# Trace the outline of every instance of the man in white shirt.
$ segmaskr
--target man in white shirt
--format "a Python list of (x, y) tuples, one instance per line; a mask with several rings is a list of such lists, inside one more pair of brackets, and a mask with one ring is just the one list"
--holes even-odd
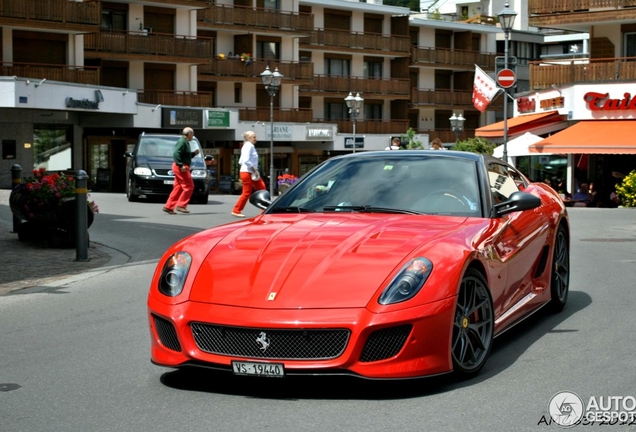
[(258, 155), (254, 146), (257, 141), (255, 132), (251, 131), (247, 131), (243, 133), (244, 141), (239, 159), (240, 169), (239, 175), (243, 186), (242, 193), (235, 205), (231, 214), (236, 217), (244, 218), (246, 216), (242, 212), (253, 190), (261, 190), (267, 188), (259, 173), (258, 168)]

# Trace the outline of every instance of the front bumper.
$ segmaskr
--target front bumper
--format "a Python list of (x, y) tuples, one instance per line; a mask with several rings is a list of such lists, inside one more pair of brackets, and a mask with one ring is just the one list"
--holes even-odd
[[(175, 305), (167, 305), (151, 295), (148, 302), (151, 339), (151, 359), (154, 364), (170, 367), (198, 366), (230, 371), (232, 360), (283, 363), (286, 375), (329, 374), (351, 374), (368, 378), (407, 378), (434, 375), (451, 371), (450, 342), (455, 303), (454, 297), (421, 306), (389, 313), (375, 314), (365, 309), (301, 310), (268, 310), (240, 308), (191, 302)], [(231, 353), (215, 353), (202, 349), (201, 341), (195, 337), (192, 327), (202, 324), (231, 330), (254, 331), (254, 337), (249, 336), (245, 339), (257, 347), (256, 339), (260, 332), (269, 332), (272, 346), (279, 342), (275, 335), (286, 330), (303, 330), (309, 335), (313, 332), (329, 330), (346, 330), (349, 336), (340, 353), (330, 358), (285, 358), (278, 355), (269, 358), (267, 353), (254, 357)], [(399, 334), (405, 327), (409, 329), (398, 346), (386, 347), (395, 341), (381, 339), (388, 334)], [(376, 343), (380, 340), (382, 353), (388, 355), (369, 354), (370, 344)]]

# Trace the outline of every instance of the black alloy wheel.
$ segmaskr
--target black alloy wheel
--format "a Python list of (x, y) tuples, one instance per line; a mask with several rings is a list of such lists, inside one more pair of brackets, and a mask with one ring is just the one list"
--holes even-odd
[(558, 230), (555, 238), (551, 271), (551, 282), (550, 286), (551, 294), (551, 300), (549, 304), (550, 310), (555, 313), (563, 310), (567, 301), (569, 289), (569, 252), (568, 239), (564, 228), (561, 226)]
[(451, 345), (451, 350), (454, 372), (462, 377), (466, 378), (477, 374), (486, 362), (492, 346), (494, 331), (494, 312), (491, 294), (486, 281), (480, 272), (474, 269), (468, 269), (462, 280), (456, 306)]

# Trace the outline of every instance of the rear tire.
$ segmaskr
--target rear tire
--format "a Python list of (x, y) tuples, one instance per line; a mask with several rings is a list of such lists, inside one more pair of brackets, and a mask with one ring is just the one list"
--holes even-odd
[(462, 279), (456, 305), (451, 344), (451, 354), (454, 373), (462, 378), (468, 378), (477, 374), (485, 364), (491, 350), (494, 333), (494, 310), (490, 290), (483, 275), (475, 269), (469, 268)]
[(568, 240), (565, 229), (561, 226), (558, 230), (555, 238), (553, 250), (553, 256), (551, 268), (551, 282), (550, 287), (551, 295), (551, 299), (548, 305), (550, 312), (557, 313), (563, 310), (567, 301), (569, 290), (569, 270), (570, 266), (569, 259), (569, 251)]

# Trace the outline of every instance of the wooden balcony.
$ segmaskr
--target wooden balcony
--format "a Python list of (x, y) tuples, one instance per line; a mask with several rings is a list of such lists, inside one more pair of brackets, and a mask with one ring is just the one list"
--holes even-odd
[(243, 30), (246, 26), (251, 31), (256, 31), (266, 33), (307, 35), (313, 30), (313, 15), (304, 13), (262, 9), (264, 8), (257, 8), (224, 4), (210, 4), (209, 8), (197, 11), (197, 23), (199, 28), (208, 28), (219, 29), (217, 28), (233, 29), (239, 25)]
[(623, 58), (595, 59), (556, 60), (551, 62), (539, 61), (530, 63), (530, 89), (537, 90), (548, 88), (554, 85), (560, 85), (580, 83), (607, 82), (620, 82), (636, 80), (636, 57), (627, 57)]
[(0, 26), (22, 28), (26, 27), (60, 31), (69, 33), (92, 31), (99, 27), (101, 16), (101, 4), (97, 2), (81, 2), (65, 0), (0, 0)]
[(85, 35), (84, 46), (85, 51), (99, 53), (100, 57), (114, 59), (139, 60), (148, 59), (151, 55), (153, 61), (183, 62), (209, 62), (212, 56), (213, 48), (211, 38), (197, 37), (157, 33), (148, 33), (136, 31), (110, 31), (106, 30), (98, 33), (90, 33)]
[(300, 38), (300, 45), (301, 49), (312, 49), (312, 46), (321, 50), (330, 50), (359, 53), (363, 49), (365, 54), (374, 54), (398, 57), (409, 57), (411, 44), (409, 36), (390, 35), (386, 35), (370, 33), (354, 32), (332, 29), (315, 29), (308, 38)]
[[(307, 123), (312, 122), (313, 111), (311, 109), (289, 108), (274, 108), (274, 122), (297, 123)], [(271, 114), (270, 107), (258, 107), (254, 108), (239, 108), (239, 121), (255, 121), (262, 121), (269, 124)]]
[[(402, 120), (360, 120), (356, 121), (356, 134), (393, 134), (397, 135), (405, 133), (407, 131), (409, 123), (407, 119)], [(323, 123), (333, 123), (337, 124), (338, 133), (353, 133), (353, 124), (352, 120), (338, 119), (319, 119), (313, 121)]]
[(624, 21), (636, 19), (636, 0), (528, 0), (529, 26), (560, 28), (560, 25), (566, 25), (588, 23), (593, 26), (596, 22), (609, 21)]
[(100, 85), (100, 68), (84, 66), (62, 65), (41, 64), (10, 62), (5, 62), (0, 67), (0, 76), (14, 76), (26, 78), (31, 78), (35, 80), (41, 80), (45, 78), (48, 80), (93, 85)]
[[(475, 109), (472, 100), (472, 90), (431, 89), (418, 89), (414, 88), (412, 91), (411, 103), (416, 106), (431, 106), (437, 109)], [(488, 110), (497, 110), (503, 108), (503, 97), (498, 96), (488, 105)]]
[(300, 86), (300, 91), (303, 96), (317, 96), (340, 97), (351, 92), (356, 93), (358, 92), (365, 97), (369, 96), (378, 99), (410, 99), (410, 80), (406, 79), (388, 78), (347, 77), (341, 76), (319, 75), (315, 75), (312, 84)]
[(495, 70), (495, 62), (496, 54), (484, 52), (430, 47), (411, 47), (411, 64), (415, 66), (469, 70), (474, 70), (476, 65), (485, 70)]
[(313, 63), (309, 62), (298, 62), (264, 59), (260, 60), (256, 59), (247, 64), (239, 59), (227, 58), (222, 60), (217, 58), (210, 63), (198, 66), (198, 79), (202, 81), (219, 81), (262, 82), (260, 74), (269, 66), (272, 72), (277, 68), (280, 73), (284, 75), (283, 83), (293, 81), (294, 85), (305, 84), (311, 84), (313, 76)]
[(138, 98), (138, 102), (151, 104), (187, 107), (213, 107), (213, 94), (210, 92), (198, 92), (167, 90), (162, 90), (144, 89), (142, 90), (138, 90), (137, 96)]

